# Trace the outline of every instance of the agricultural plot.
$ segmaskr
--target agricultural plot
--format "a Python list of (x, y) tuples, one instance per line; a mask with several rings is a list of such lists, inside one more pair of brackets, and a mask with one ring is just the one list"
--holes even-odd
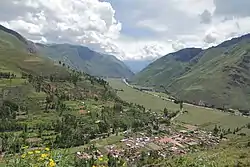
[(175, 111), (179, 109), (179, 105), (164, 100), (159, 98), (157, 98), (154, 96), (140, 91), (127, 86), (119, 79), (110, 79), (108, 80), (112, 88), (122, 90), (124, 91), (118, 91), (117, 93), (119, 97), (128, 102), (139, 104), (144, 106), (145, 108), (150, 109), (153, 111), (160, 111), (164, 109), (166, 107), (171, 110)]
[[(184, 110), (188, 111), (188, 112), (180, 115), (176, 120), (177, 121), (194, 125), (198, 125), (199, 127), (211, 130), (216, 125), (220, 126), (225, 129), (229, 128), (233, 129), (238, 127), (239, 128), (246, 125), (248, 123), (250, 123), (250, 118), (239, 116), (234, 115), (220, 111), (211, 109), (193, 106), (184, 104)], [(113, 88), (123, 90), (116, 93), (124, 100), (130, 102), (136, 103), (144, 106), (144, 107), (152, 109), (152, 111), (160, 111), (165, 107), (168, 109), (175, 111), (179, 109), (179, 105), (174, 103), (170, 101), (163, 100), (160, 98), (132, 88), (123, 83), (120, 79), (109, 79), (108, 81)]]

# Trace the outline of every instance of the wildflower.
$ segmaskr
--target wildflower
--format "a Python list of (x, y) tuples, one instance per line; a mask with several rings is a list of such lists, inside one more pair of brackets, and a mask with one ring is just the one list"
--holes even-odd
[(103, 158), (101, 157), (99, 157), (99, 161), (103, 161)]
[(31, 155), (34, 153), (31, 151), (29, 151), (28, 154)]
[(47, 151), (51, 150), (49, 148), (45, 148), (46, 152)]
[(93, 165), (92, 167), (98, 167), (94, 165)]
[(40, 154), (42, 152), (38, 150), (35, 151), (36, 154)]
[(57, 164), (53, 161), (55, 160), (50, 159), (49, 166), (50, 167), (55, 167), (56, 165)]
[(27, 146), (23, 146), (22, 149), (27, 149), (29, 147)]
[(48, 154), (41, 154), (41, 158), (45, 159), (46, 158), (48, 157)]
[(26, 157), (26, 154), (22, 154), (21, 157), (24, 158)]

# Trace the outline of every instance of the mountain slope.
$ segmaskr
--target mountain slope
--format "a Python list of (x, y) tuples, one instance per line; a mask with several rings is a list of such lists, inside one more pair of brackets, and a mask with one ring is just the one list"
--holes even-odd
[[(146, 86), (153, 86), (158, 84), (159, 83), (165, 83), (165, 85), (172, 82), (170, 81), (179, 76), (183, 73), (185, 72), (187, 65), (188, 67), (189, 62), (193, 57), (202, 52), (202, 49), (196, 48), (189, 48), (177, 52), (175, 53), (169, 54), (165, 56), (158, 59), (149, 65), (139, 73), (133, 77), (133, 81), (136, 81), (136, 83), (145, 85)], [(166, 78), (170, 78), (167, 81)]]
[(160, 87), (160, 85), (164, 85), (173, 95), (187, 101), (192, 102), (199, 103), (200, 100), (208, 104), (220, 107), (224, 106), (228, 107), (244, 109), (250, 109), (250, 70), (250, 35), (244, 35), (244, 36), (227, 41), (215, 47), (210, 48), (206, 50), (194, 49), (191, 53), (189, 49), (185, 49), (178, 52), (167, 55), (157, 60), (151, 64), (141, 72), (134, 77), (132, 81), (137, 84), (147, 86), (154, 86), (159, 90), (163, 91)]
[(70, 66), (78, 69), (95, 76), (121, 77), (125, 77), (127, 78), (133, 76), (133, 72), (131, 72), (129, 68), (122, 62), (115, 57), (111, 55), (102, 54), (91, 50), (89, 48), (82, 46), (73, 45), (67, 44), (61, 44), (45, 45), (37, 44), (37, 47), (41, 54), (54, 60), (58, 61), (62, 61), (66, 64)]
[[(25, 51), (32, 53), (37, 53), (45, 57), (45, 58), (49, 58), (56, 61), (61, 61), (67, 65), (77, 69), (85, 72), (91, 75), (98, 76), (119, 77), (123, 77), (128, 78), (134, 75), (132, 71), (121, 61), (115, 57), (111, 55), (102, 54), (91, 50), (89, 48), (82, 46), (66, 44), (53, 44), (49, 45), (39, 44), (40, 43), (35, 44), (32, 42), (26, 39), (21, 35), (19, 33), (0, 25), (1, 34), (0, 35), (0, 42), (2, 45)], [(15, 40), (11, 39), (15, 37)]]

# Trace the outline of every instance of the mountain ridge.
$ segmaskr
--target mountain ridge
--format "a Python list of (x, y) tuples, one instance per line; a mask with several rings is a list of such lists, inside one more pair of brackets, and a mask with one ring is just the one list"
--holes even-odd
[(62, 61), (66, 65), (95, 76), (110, 77), (119, 77), (128, 78), (133, 76), (134, 74), (123, 62), (119, 60), (113, 55), (103, 54), (92, 50), (87, 47), (79, 45), (67, 44), (48, 44), (34, 43), (28, 40), (16, 31), (12, 30), (0, 25), (0, 30), (15, 37), (19, 40), (19, 49), (25, 48), (29, 52), (38, 54), (46, 58), (49, 58), (57, 62)]
[(198, 104), (200, 100), (210, 105), (221, 107), (227, 106), (233, 108), (250, 109), (250, 105), (248, 103), (249, 99), (250, 81), (249, 65), (250, 61), (250, 34), (246, 34), (246, 35), (226, 41), (217, 46), (206, 49), (202, 49), (198, 48), (194, 49), (194, 52), (190, 52), (190, 48), (185, 49), (172, 53), (166, 55), (160, 58), (149, 65), (143, 70), (134, 76), (131, 80), (134, 84), (145, 86), (153, 86), (160, 91), (165, 91), (160, 87), (163, 85), (175, 96), (181, 99)]

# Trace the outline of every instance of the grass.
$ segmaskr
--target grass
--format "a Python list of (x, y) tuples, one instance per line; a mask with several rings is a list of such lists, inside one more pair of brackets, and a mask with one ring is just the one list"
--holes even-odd
[(17, 86), (22, 84), (25, 83), (26, 80), (24, 79), (10, 79), (12, 80), (8, 79), (0, 79), (0, 87), (11, 86)]
[[(132, 78), (131, 81), (136, 84), (143, 86), (152, 86), (156, 89), (163, 91), (163, 89), (159, 86), (164, 85), (171, 94), (183, 100), (199, 103), (200, 100), (217, 107), (222, 107), (223, 105), (229, 108), (238, 109), (250, 109), (249, 103), (250, 99), (249, 84), (250, 79), (249, 66), (250, 53), (249, 46), (249, 40), (242, 38), (232, 47), (218, 47), (210, 48), (198, 55), (194, 53), (189, 53), (186, 49), (181, 52), (177, 52), (161, 58), (152, 63), (147, 67)], [(181, 61), (175, 58), (180, 57), (185, 58), (190, 54), (194, 56), (194, 58), (187, 61)], [(194, 61), (196, 59), (199, 61)]]
[(245, 125), (250, 122), (250, 119), (245, 117), (239, 116), (231, 115), (227, 113), (224, 113), (220, 111), (213, 110), (207, 111), (205, 109), (201, 110), (203, 109), (199, 110), (188, 110), (188, 113), (185, 113), (177, 118), (177, 122), (178, 121), (191, 124), (193, 125), (197, 125), (200, 127), (211, 130), (212, 129), (213, 129), (215, 125), (221, 126), (222, 128), (229, 129), (227, 128), (233, 129), (239, 127), (239, 128)]
[[(240, 116), (231, 115), (228, 113), (222, 112), (218, 110), (214, 110), (205, 108), (192, 106), (188, 105), (184, 105), (184, 110), (187, 110), (188, 112), (181, 115), (176, 119), (177, 121), (194, 125), (198, 125), (199, 127), (204, 128), (210, 130), (214, 128), (215, 124), (216, 124), (221, 127), (226, 129), (229, 128), (233, 129), (239, 127), (239, 128), (247, 124), (248, 123), (250, 123), (250, 119), (246, 117)], [(119, 79), (108, 79), (109, 82), (112, 87), (116, 89), (121, 89), (124, 91), (118, 91), (118, 95), (124, 100), (130, 102), (136, 103), (144, 106), (144, 107), (152, 109), (152, 111), (159, 111), (166, 107), (171, 110), (175, 111), (179, 109), (179, 105), (176, 104), (170, 101), (163, 100), (160, 98), (154, 96), (134, 89), (126, 85)]]
[(144, 106), (145, 108), (150, 109), (153, 111), (154, 111), (158, 112), (162, 110), (166, 107), (171, 110), (175, 111), (179, 109), (179, 105), (175, 104), (171, 102), (166, 101), (159, 98), (154, 97), (154, 96), (140, 91), (127, 86), (119, 79), (108, 79), (108, 81), (113, 88), (117, 89), (121, 89), (124, 91), (118, 91), (117, 93), (119, 97), (128, 102), (139, 104)]

